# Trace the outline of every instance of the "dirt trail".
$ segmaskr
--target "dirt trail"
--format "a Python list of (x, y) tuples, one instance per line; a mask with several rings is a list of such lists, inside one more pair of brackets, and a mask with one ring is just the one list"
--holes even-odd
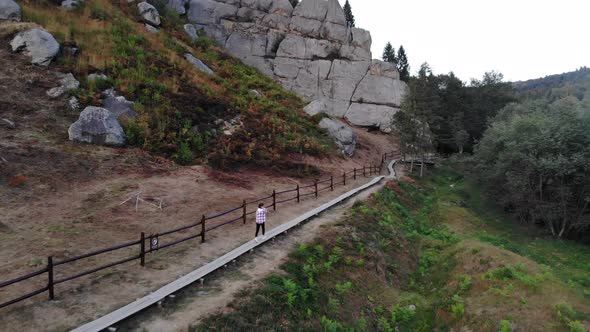
[(118, 331), (159, 331), (163, 332), (184, 331), (204, 318), (219, 311), (223, 311), (239, 292), (250, 287), (254, 287), (262, 279), (272, 273), (280, 273), (279, 266), (286, 261), (288, 255), (297, 244), (311, 241), (318, 236), (320, 229), (327, 225), (335, 223), (343, 218), (356, 201), (364, 200), (384, 186), (387, 181), (383, 179), (380, 183), (368, 189), (312, 219), (288, 234), (257, 248), (254, 252), (242, 258), (232, 266), (214, 273), (208, 277), (204, 285), (193, 284), (174, 295), (174, 298), (167, 298), (161, 306), (150, 308), (133, 317), (116, 325)]

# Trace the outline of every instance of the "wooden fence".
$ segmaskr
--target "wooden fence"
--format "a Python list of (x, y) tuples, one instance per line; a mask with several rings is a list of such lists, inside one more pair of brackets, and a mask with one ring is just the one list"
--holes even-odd
[[(296, 200), (298, 204), (304, 197), (312, 196), (316, 198), (324, 191), (328, 190), (333, 191), (335, 186), (346, 185), (347, 180), (375, 175), (381, 173), (385, 161), (395, 156), (398, 152), (390, 152), (382, 155), (380, 164), (355, 168), (348, 172), (344, 172), (340, 175), (316, 180), (311, 184), (303, 186), (298, 185), (292, 189), (279, 191), (275, 190), (270, 195), (250, 201), (243, 200), (240, 206), (209, 216), (203, 215), (199, 221), (181, 227), (147, 236), (142, 232), (137, 240), (132, 241), (108, 248), (98, 250), (74, 257), (56, 261), (52, 256), (47, 257), (46, 267), (37, 271), (0, 283), (0, 289), (44, 275), (47, 281), (46, 286), (0, 304), (0, 309), (46, 292), (50, 301), (55, 298), (55, 285), (80, 278), (93, 273), (138, 259), (141, 266), (145, 266), (145, 259), (146, 255), (193, 239), (200, 238), (201, 242), (205, 242), (206, 233), (221, 227), (241, 220), (245, 225), (248, 216), (254, 214), (256, 210), (248, 211), (248, 208), (261, 202), (268, 202), (268, 206), (276, 211), (277, 205)], [(56, 267), (72, 263), (96, 256), (132, 247), (137, 253), (113, 262), (60, 278), (56, 277)], [(174, 235), (184, 233), (192, 229), (190, 235), (175, 239), (169, 239)]]

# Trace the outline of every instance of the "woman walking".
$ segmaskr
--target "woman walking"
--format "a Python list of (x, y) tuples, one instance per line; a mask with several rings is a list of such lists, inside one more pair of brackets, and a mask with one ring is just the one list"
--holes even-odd
[(264, 203), (260, 203), (256, 212), (256, 227), (255, 240), (257, 243), (259, 242), (258, 237), (258, 233), (260, 228), (262, 228), (262, 238), (264, 241), (265, 237), (265, 228), (266, 216), (268, 212), (268, 209), (264, 208)]

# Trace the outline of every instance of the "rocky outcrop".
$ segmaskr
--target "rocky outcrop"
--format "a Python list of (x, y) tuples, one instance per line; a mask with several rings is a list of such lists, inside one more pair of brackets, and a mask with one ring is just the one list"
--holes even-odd
[(194, 67), (199, 70), (208, 74), (213, 75), (214, 75), (214, 72), (206, 65), (200, 60), (195, 57), (191, 54), (187, 53), (186, 55), (185, 53), (185, 59)]
[(46, 31), (36, 28), (34, 28), (17, 34), (10, 43), (13, 52), (23, 51), (26, 54), (31, 57), (31, 63), (34, 64), (44, 66), (48, 66), (56, 55), (58, 54), (60, 48), (59, 44), (51, 34)]
[(11, 0), (0, 0), (0, 21), (5, 20), (17, 21), (21, 21), (22, 16), (22, 12), (20, 7), (15, 1)]
[(319, 127), (327, 130), (329, 135), (333, 138), (335, 142), (341, 150), (342, 153), (347, 156), (352, 156), (356, 148), (356, 136), (351, 128), (339, 121), (334, 119), (324, 118), (319, 122)]
[(62, 96), (68, 92), (72, 90), (76, 89), (80, 87), (80, 81), (76, 80), (72, 73), (64, 74), (60, 74), (58, 75), (60, 86), (51, 89), (47, 91), (47, 95), (51, 98), (57, 98)]
[[(303, 0), (293, 9), (288, 0), (189, 0), (187, 16), (193, 23), (238, 58), (278, 81), (286, 88), (295, 92), (311, 103), (306, 109), (310, 114), (324, 113), (337, 117), (345, 117), (350, 110), (354, 111), (352, 118), (363, 117), (372, 110), (379, 109), (379, 119), (385, 117), (384, 112), (388, 109), (390, 117), (400, 105), (407, 86), (399, 80), (399, 74), (394, 65), (371, 59), (371, 34), (363, 29), (347, 27), (343, 10), (337, 0)], [(386, 121), (380, 121), (378, 127), (384, 130), (390, 130), (383, 125)], [(356, 123), (376, 123), (369, 118)]]
[(68, 130), (69, 139), (75, 142), (82, 143), (88, 143), (92, 144), (117, 146), (124, 145), (126, 140), (124, 131), (117, 119), (116, 116), (106, 109), (98, 107), (89, 106), (82, 111), (78, 120), (71, 125)]
[(186, 9), (185, 7), (188, 1), (189, 0), (168, 0), (167, 5), (170, 8), (176, 11), (179, 15), (183, 15), (186, 14)]

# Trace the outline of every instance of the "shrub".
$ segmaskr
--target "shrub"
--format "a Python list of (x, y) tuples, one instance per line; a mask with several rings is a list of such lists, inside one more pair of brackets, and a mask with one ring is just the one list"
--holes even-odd
[(500, 322), (498, 331), (501, 332), (512, 332), (512, 328), (509, 320), (501, 320)]

